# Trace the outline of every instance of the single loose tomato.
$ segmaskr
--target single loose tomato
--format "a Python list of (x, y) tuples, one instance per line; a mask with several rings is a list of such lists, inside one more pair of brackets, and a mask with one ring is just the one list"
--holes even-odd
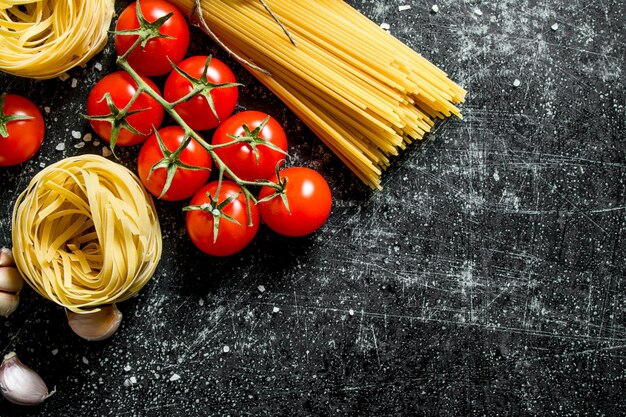
[(176, 70), (171, 72), (166, 81), (164, 88), (164, 98), (170, 102), (174, 102), (190, 94), (194, 88), (194, 84), (202, 88), (201, 92), (195, 95), (188, 100), (175, 105), (175, 109), (187, 124), (194, 130), (207, 130), (215, 127), (232, 113), (236, 105), (238, 97), (238, 89), (235, 76), (228, 66), (218, 59), (207, 56), (193, 56), (182, 61), (178, 66), (179, 70), (183, 71), (186, 76)]
[(252, 202), (249, 206), (249, 216), (245, 197), (243, 191), (235, 182), (223, 180), (218, 192), (218, 181), (212, 181), (196, 193), (192, 199), (189, 206), (185, 208), (186, 214), (186, 228), (193, 243), (202, 251), (212, 256), (227, 256), (239, 252), (249, 244), (257, 233), (259, 225), (259, 213), (257, 207)]
[(269, 181), (282, 185), (283, 190), (275, 194), (275, 188), (267, 186), (261, 188), (258, 199), (258, 207), (261, 218), (271, 229), (280, 234), (288, 236), (303, 236), (313, 232), (322, 226), (330, 214), (332, 203), (331, 191), (325, 179), (318, 173), (312, 169), (304, 167), (291, 167), (279, 172), (281, 178), (273, 177)]
[[(206, 183), (209, 178), (212, 161), (208, 152), (192, 138), (182, 151), (177, 151), (185, 140), (185, 133), (183, 128), (179, 126), (169, 126), (160, 129), (149, 137), (143, 145), (138, 157), (138, 174), (143, 184), (150, 193), (164, 200), (171, 201), (177, 201), (191, 197), (194, 193)], [(163, 191), (167, 184), (167, 190)], [(158, 167), (152, 170), (154, 166)]]
[(42, 144), (45, 131), (45, 127), (41, 111), (38, 108), (33, 102), (26, 98), (18, 95), (3, 93), (0, 97), (0, 166), (10, 166), (19, 164), (24, 162), (31, 158), (40, 148)]
[(274, 174), (277, 164), (285, 158), (288, 145), (284, 130), (278, 121), (265, 113), (257, 111), (245, 111), (233, 115), (220, 124), (214, 133), (212, 141), (212, 145), (222, 145), (233, 141), (237, 139), (245, 141), (215, 149), (216, 154), (232, 171), (238, 178), (249, 181), (267, 179)]
[[(125, 108), (138, 89), (137, 85), (130, 75), (122, 70), (104, 76), (90, 91), (87, 102), (87, 115), (92, 127), (97, 134), (112, 145), (127, 146), (138, 144), (146, 140), (153, 132), (153, 128), (158, 129), (162, 122), (164, 115), (164, 109), (157, 101), (144, 92), (140, 94), (128, 110), (130, 114), (123, 118), (116, 117), (120, 110)], [(142, 77), (143, 81), (147, 83), (152, 89), (160, 93), (157, 86), (148, 78)]]
[[(130, 53), (127, 59), (132, 68), (142, 74), (149, 76), (158, 76), (167, 74), (173, 69), (170, 61), (176, 64), (180, 62), (184, 57), (188, 48), (190, 35), (188, 25), (183, 15), (175, 6), (164, 0), (140, 0), (140, 20), (137, 15), (137, 3), (132, 3), (122, 12), (117, 20), (114, 39), (117, 53), (121, 56), (125, 54), (137, 40), (141, 20), (151, 23), (162, 23), (160, 27), (152, 28), (151, 38), (142, 46), (140, 45)], [(171, 13), (170, 17), (165, 20), (165, 16)]]

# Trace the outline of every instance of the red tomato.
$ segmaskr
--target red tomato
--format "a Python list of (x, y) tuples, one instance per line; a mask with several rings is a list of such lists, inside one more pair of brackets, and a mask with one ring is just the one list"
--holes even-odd
[[(241, 179), (251, 181), (268, 178), (274, 174), (277, 163), (285, 158), (287, 147), (287, 140), (283, 128), (276, 120), (265, 113), (254, 111), (245, 111), (231, 116), (219, 125), (214, 134), (212, 141), (213, 145), (225, 144), (234, 140), (230, 135), (238, 137), (249, 137), (253, 144), (239, 143), (215, 149), (216, 153), (235, 175)], [(262, 143), (263, 139), (284, 152), (281, 152)], [(261, 129), (257, 130), (267, 119), (267, 122)], [(253, 147), (257, 150), (255, 155)]]
[[(95, 132), (106, 141), (111, 142), (112, 123), (104, 120), (100, 116), (110, 115), (112, 112), (105, 97), (108, 92), (114, 104), (119, 109), (123, 109), (129, 102), (137, 90), (137, 85), (130, 75), (123, 71), (116, 71), (102, 78), (91, 90), (87, 102), (87, 116), (97, 119), (90, 119), (90, 123)], [(111, 145), (128, 146), (137, 144), (146, 140), (153, 131), (153, 127), (158, 129), (164, 117), (164, 109), (159, 103), (143, 91), (131, 106), (129, 110), (144, 110), (126, 117), (126, 122), (133, 128), (142, 134), (135, 133), (124, 126), (123, 120), (116, 142)], [(159, 92), (158, 88), (149, 78), (141, 77), (155, 91)]]
[[(168, 152), (164, 155), (157, 138), (156, 134), (151, 135), (143, 145), (138, 157), (138, 172), (141, 180), (150, 193), (164, 200), (175, 201), (189, 198), (206, 183), (210, 175), (210, 170), (212, 162), (209, 154), (202, 146), (192, 139), (180, 154), (178, 159), (183, 165), (204, 168), (195, 170), (179, 166), (175, 170), (169, 187), (165, 193), (161, 196), (168, 177), (168, 168), (177, 163), (167, 163), (167, 159), (178, 149), (185, 139), (185, 134), (183, 128), (179, 126), (171, 126), (160, 129), (158, 133), (163, 145), (167, 148)], [(161, 166), (150, 173), (153, 166), (165, 159), (165, 165)]]
[[(315, 171), (309, 168), (301, 167), (292, 167), (280, 171), (281, 183), (285, 185), (282, 194), (286, 197), (288, 204), (288, 209), (280, 195), (268, 200), (261, 201), (273, 194), (277, 190), (267, 186), (262, 187), (258, 199), (258, 207), (262, 219), (271, 229), (280, 234), (288, 236), (303, 236), (313, 232), (322, 226), (330, 214), (332, 203), (331, 191), (325, 179)], [(269, 180), (275, 183), (280, 183), (275, 175)]]
[(0, 166), (10, 166), (19, 164), (24, 162), (31, 158), (40, 148), (43, 141), (45, 130), (43, 118), (41, 113), (37, 106), (27, 98), (21, 96), (10, 94), (2, 94), (0, 101)]
[[(248, 211), (244, 194), (240, 187), (232, 181), (223, 180), (217, 197), (218, 180), (211, 182), (197, 192), (186, 209), (186, 228), (193, 243), (202, 251), (212, 256), (226, 256), (234, 254), (240, 251), (250, 243), (258, 231), (259, 223), (259, 213), (255, 204), (250, 204), (251, 225), (249, 225)], [(217, 239), (214, 238), (214, 224), (218, 221)], [(236, 223), (223, 216), (228, 216), (238, 222)], [(198, 209), (188, 210), (191, 206)], [(234, 198), (229, 203), (228, 198)]]
[[(232, 83), (236, 83), (235, 76), (228, 66), (216, 58), (210, 58), (210, 64), (207, 69), (205, 78), (205, 66), (209, 56), (193, 56), (182, 61), (178, 67), (188, 75), (197, 80), (204, 89), (202, 94), (197, 94), (190, 99), (175, 106), (175, 110), (193, 130), (207, 130), (215, 127), (232, 113), (236, 105), (238, 97), (238, 87)], [(175, 70), (171, 72), (166, 81), (164, 89), (164, 98), (170, 102), (176, 101), (190, 93), (193, 89), (192, 82)], [(213, 102), (217, 118), (214, 113), (205, 95), (209, 96)]]
[[(148, 40), (144, 47), (139, 46), (131, 52), (127, 59), (132, 68), (142, 74), (149, 76), (158, 76), (168, 74), (172, 69), (172, 65), (169, 60), (176, 64), (180, 62), (184, 57), (188, 48), (190, 35), (188, 25), (182, 13), (174, 6), (163, 0), (140, 0), (141, 13), (146, 21), (151, 23), (168, 14), (173, 13), (171, 17), (164, 22), (159, 30), (160, 34), (168, 36), (172, 38), (158, 37)], [(132, 2), (120, 15), (116, 24), (116, 32), (127, 31), (132, 31), (140, 27), (137, 15), (137, 4)], [(114, 37), (116, 50), (120, 56), (128, 51), (138, 38), (138, 34), (126, 34), (116, 33)]]

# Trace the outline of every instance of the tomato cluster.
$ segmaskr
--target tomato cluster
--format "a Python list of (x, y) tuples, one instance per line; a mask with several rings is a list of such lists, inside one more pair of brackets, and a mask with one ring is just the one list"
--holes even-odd
[[(191, 199), (186, 211), (186, 228), (193, 243), (205, 253), (216, 256), (227, 256), (238, 252), (250, 243), (258, 231), (261, 221), (278, 233), (289, 236), (302, 236), (314, 232), (325, 222), (331, 212), (331, 192), (325, 180), (314, 170), (302, 167), (280, 168), (287, 153), (288, 143), (284, 130), (278, 121), (266, 113), (250, 110), (233, 114), (237, 103), (240, 85), (229, 67), (218, 59), (208, 56), (193, 56), (185, 58), (190, 38), (188, 26), (181, 12), (165, 0), (141, 0), (128, 6), (120, 15), (116, 25), (115, 45), (123, 71), (114, 72), (102, 78), (90, 91), (87, 104), (87, 116), (94, 131), (112, 147), (142, 144), (137, 163), (139, 177), (149, 192), (161, 199), (170, 201)], [(162, 92), (150, 77), (166, 77)], [(176, 125), (161, 127), (168, 113)], [(203, 139), (211, 134), (210, 142)]]

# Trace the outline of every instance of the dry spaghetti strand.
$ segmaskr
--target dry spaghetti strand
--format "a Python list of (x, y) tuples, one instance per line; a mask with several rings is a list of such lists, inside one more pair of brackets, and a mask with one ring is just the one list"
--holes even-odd
[[(246, 66), (252, 73), (284, 102), (364, 182), (373, 188), (381, 188), (381, 174), (389, 164), (389, 156), (396, 155), (414, 140), (422, 139), (434, 126), (434, 120), (453, 116), (462, 117), (457, 105), (465, 99), (465, 90), (449, 79), (446, 73), (385, 31), (342, 0), (265, 0), (265, 6), (254, 0), (171, 0), (191, 16), (197, 13), (196, 4), (200, 2), (202, 21), (229, 51), (266, 70), (271, 76)], [(269, 7), (287, 29), (295, 42), (290, 41), (264, 6)]]

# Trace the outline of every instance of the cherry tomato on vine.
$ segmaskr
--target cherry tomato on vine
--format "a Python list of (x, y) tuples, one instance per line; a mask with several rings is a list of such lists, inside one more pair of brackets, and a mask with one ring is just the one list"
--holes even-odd
[(175, 6), (164, 0), (140, 0), (140, 20), (137, 13), (137, 4), (132, 2), (120, 15), (116, 24), (116, 32), (114, 37), (116, 50), (119, 56), (124, 55), (138, 39), (136, 31), (140, 26), (141, 19), (152, 23), (171, 13), (173, 14), (161, 24), (160, 28), (154, 29), (156, 36), (156, 29), (163, 37), (150, 38), (143, 47), (140, 45), (130, 53), (127, 59), (132, 68), (142, 74), (149, 76), (158, 76), (167, 74), (173, 69), (170, 60), (177, 65), (184, 57), (188, 48), (190, 35), (188, 25), (183, 15)]
[[(238, 89), (235, 76), (228, 66), (218, 59), (206, 56), (193, 56), (181, 62), (178, 67), (186, 76), (175, 70), (168, 76), (164, 88), (164, 98), (170, 102), (174, 102), (184, 97), (192, 92), (194, 83), (201, 86), (203, 90), (186, 101), (176, 105), (175, 109), (187, 124), (194, 130), (207, 130), (215, 127), (232, 113), (236, 105), (238, 97)], [(213, 110), (209, 101), (209, 97), (213, 104)]]
[[(259, 213), (257, 207), (251, 202), (249, 220), (245, 196), (242, 190), (235, 182), (223, 180), (218, 192), (218, 181), (212, 181), (195, 194), (186, 210), (186, 228), (193, 243), (202, 251), (213, 256), (228, 256), (239, 252), (249, 244), (257, 233), (259, 225)], [(214, 233), (217, 227), (217, 238)]]
[(41, 112), (33, 102), (26, 98), (18, 95), (10, 94), (2, 94), (0, 97), (0, 166), (10, 166), (19, 164), (24, 162), (31, 158), (40, 148), (43, 141), (45, 130), (45, 126)]
[[(183, 128), (179, 126), (168, 126), (157, 131), (162, 144), (154, 132), (142, 146), (138, 159), (138, 174), (143, 184), (150, 193), (166, 201), (176, 201), (189, 198), (205, 184), (209, 178), (212, 161), (208, 152), (195, 140), (191, 139), (185, 148), (176, 157), (176, 152), (185, 139), (185, 133)], [(163, 193), (169, 176), (171, 176), (170, 183), (165, 193)], [(166, 148), (165, 156), (160, 144)], [(151, 172), (152, 167), (158, 164), (156, 169)]]
[(325, 179), (318, 173), (310, 168), (302, 167), (292, 167), (279, 171), (280, 179), (275, 176), (269, 179), (274, 183), (283, 184), (283, 192), (275, 195), (276, 189), (266, 186), (261, 188), (258, 198), (258, 207), (261, 218), (271, 229), (280, 234), (293, 237), (307, 235), (315, 231), (322, 226), (330, 214), (332, 203), (331, 191)]
[[(146, 93), (142, 92), (130, 107), (129, 111), (134, 113), (122, 119), (115, 118), (115, 113), (124, 108), (129, 102), (138, 89), (137, 85), (130, 75), (122, 70), (104, 76), (90, 91), (87, 101), (87, 116), (94, 131), (107, 142), (111, 142), (112, 134), (119, 129), (119, 134), (112, 145), (127, 146), (138, 144), (146, 140), (153, 131), (153, 127), (158, 129), (162, 122), (164, 115), (164, 109), (160, 104)], [(159, 92), (157, 86), (147, 78), (141, 77), (152, 89)]]
[(232, 136), (247, 140), (247, 143), (242, 142), (215, 149), (216, 154), (233, 172), (240, 179), (251, 181), (268, 178), (273, 175), (277, 164), (285, 158), (288, 145), (284, 130), (278, 121), (265, 113), (257, 111), (245, 111), (233, 115), (220, 124), (213, 134), (212, 145), (222, 145), (236, 140)]

